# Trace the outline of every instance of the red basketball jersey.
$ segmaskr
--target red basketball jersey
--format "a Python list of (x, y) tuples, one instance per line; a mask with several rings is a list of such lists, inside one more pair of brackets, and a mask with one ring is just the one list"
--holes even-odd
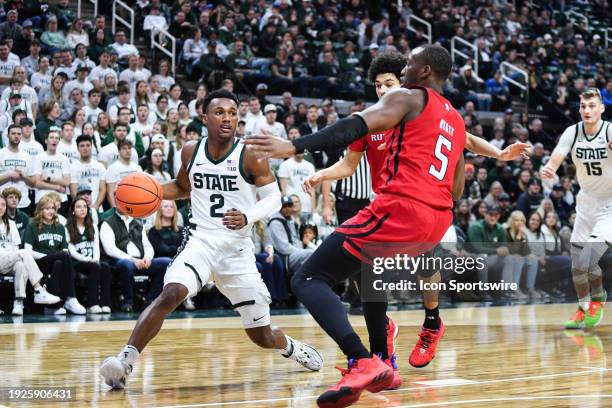
[(358, 152), (365, 152), (370, 169), (372, 185), (372, 189), (376, 194), (380, 194), (380, 188), (383, 183), (383, 179), (381, 179), (381, 174), (384, 167), (387, 150), (385, 149), (379, 150), (379, 147), (388, 141), (395, 130), (391, 129), (383, 132), (373, 134), (369, 134), (354, 142), (349, 147), (349, 149)]
[(406, 197), (418, 200), (435, 209), (449, 209), (453, 208), (452, 190), (455, 168), (463, 152), (466, 138), (464, 121), (460, 114), (454, 109), (449, 101), (432, 89), (414, 86), (427, 92), (427, 100), (423, 110), (415, 119), (398, 124), (393, 130), (386, 147), (387, 153), (382, 171), (380, 193), (384, 196)]

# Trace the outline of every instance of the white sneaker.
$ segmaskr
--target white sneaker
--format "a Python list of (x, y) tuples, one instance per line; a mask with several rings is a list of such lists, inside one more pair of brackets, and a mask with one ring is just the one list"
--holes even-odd
[(196, 309), (194, 304), (191, 298), (188, 297), (183, 303), (184, 306), (186, 310), (194, 310)]
[(302, 343), (288, 336), (286, 336), (288, 340), (292, 343), (293, 348), (290, 355), (281, 354), (286, 358), (290, 358), (297, 362), (304, 367), (312, 371), (319, 371), (322, 367), (323, 359), (319, 352), (313, 347), (307, 344)]
[(105, 383), (114, 389), (122, 389), (126, 386), (127, 377), (131, 374), (133, 367), (125, 361), (116, 357), (110, 357), (105, 360), (100, 368), (100, 374), (103, 376)]
[(98, 314), (102, 313), (102, 310), (100, 306), (99, 305), (96, 305), (92, 306), (87, 309), (87, 313), (92, 314)]
[(60, 298), (47, 292), (46, 288), (42, 286), (41, 286), (37, 294), (36, 291), (34, 297), (34, 302), (37, 304), (55, 304), (60, 302), (61, 300)]
[(66, 315), (66, 309), (63, 307), (59, 307), (61, 308), (56, 309), (53, 314), (56, 315)]
[(80, 304), (76, 298), (72, 297), (67, 299), (64, 305), (65, 309), (70, 312), (77, 315), (86, 314), (86, 309)]
[(101, 313), (104, 314), (110, 314), (111, 312), (111, 310), (109, 306), (102, 306), (101, 309)]
[(13, 304), (12, 315), (17, 316), (22, 316), (24, 308), (23, 301), (15, 300)]

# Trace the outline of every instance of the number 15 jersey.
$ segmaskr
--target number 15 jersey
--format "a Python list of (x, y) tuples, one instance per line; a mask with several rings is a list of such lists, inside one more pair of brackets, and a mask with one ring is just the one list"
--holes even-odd
[(214, 160), (208, 152), (208, 138), (203, 138), (197, 145), (187, 170), (191, 186), (191, 224), (195, 226), (191, 231), (194, 236), (205, 240), (210, 237), (225, 236), (229, 238), (250, 237), (251, 224), (239, 230), (231, 230), (224, 226), (222, 221), (225, 212), (233, 208), (242, 212), (253, 207), (257, 201), (256, 194), (256, 186), (247, 179), (242, 168), (242, 164), (245, 145), (241, 143), (236, 139), (227, 154), (218, 160)]
[(582, 191), (591, 196), (604, 198), (612, 196), (612, 136), (612, 127), (609, 122), (602, 120), (594, 135), (586, 135), (584, 123), (580, 122), (567, 128), (562, 135), (555, 150), (564, 155), (571, 153), (572, 160), (576, 168), (577, 179)]

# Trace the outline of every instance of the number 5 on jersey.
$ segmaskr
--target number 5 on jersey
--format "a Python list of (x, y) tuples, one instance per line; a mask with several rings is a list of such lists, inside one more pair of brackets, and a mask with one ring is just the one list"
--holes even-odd
[(451, 151), (452, 148), (451, 141), (447, 139), (444, 135), (440, 134), (437, 140), (435, 149), (434, 154), (436, 158), (440, 161), (440, 167), (438, 170), (435, 165), (431, 164), (429, 168), (429, 173), (439, 180), (443, 180), (446, 174), (448, 167), (448, 158), (442, 150), (443, 146), (447, 151)]

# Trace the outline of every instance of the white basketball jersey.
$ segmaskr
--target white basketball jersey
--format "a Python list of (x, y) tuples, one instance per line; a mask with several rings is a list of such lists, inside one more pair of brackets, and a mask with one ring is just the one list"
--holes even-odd
[(191, 231), (193, 235), (205, 240), (209, 236), (248, 237), (251, 233), (251, 225), (238, 230), (231, 230), (223, 225), (222, 221), (225, 211), (232, 209), (236, 209), (243, 212), (253, 207), (257, 201), (256, 194), (256, 186), (247, 180), (242, 168), (242, 158), (245, 145), (235, 139), (233, 146), (226, 155), (218, 160), (213, 160), (208, 151), (207, 138), (202, 138), (196, 147), (191, 161), (187, 169), (191, 185), (191, 224), (196, 226)]
[(586, 135), (583, 121), (576, 124), (573, 130), (574, 134), (574, 141), (571, 150), (572, 159), (576, 169), (577, 179), (582, 190), (587, 194), (599, 197), (612, 197), (612, 126), (610, 126), (610, 122), (602, 121), (601, 126), (594, 135)]

